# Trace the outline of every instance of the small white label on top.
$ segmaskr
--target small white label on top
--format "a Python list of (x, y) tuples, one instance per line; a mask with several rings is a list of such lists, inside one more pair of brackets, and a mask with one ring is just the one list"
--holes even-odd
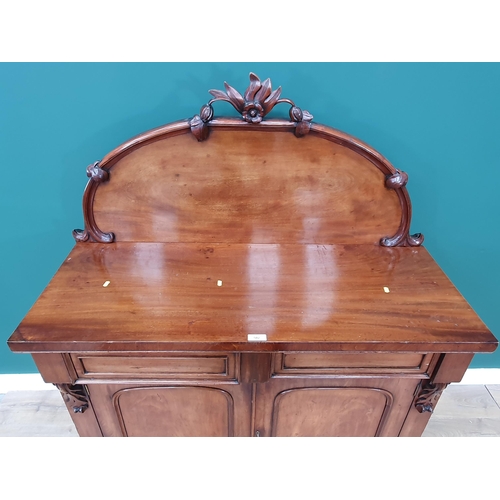
[(252, 342), (267, 341), (267, 335), (265, 334), (248, 334), (247, 338), (249, 342)]

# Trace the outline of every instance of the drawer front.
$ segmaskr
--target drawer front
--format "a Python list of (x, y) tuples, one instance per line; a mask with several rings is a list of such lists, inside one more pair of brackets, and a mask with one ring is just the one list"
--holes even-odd
[(134, 354), (130, 356), (122, 355), (118, 356), (87, 354), (71, 354), (76, 371), (80, 379), (125, 379), (129, 380), (144, 379), (148, 380), (155, 379), (167, 380), (218, 379), (237, 379), (237, 354), (225, 353), (208, 354), (204, 353), (195, 354), (171, 353), (156, 356)]
[(316, 353), (290, 352), (275, 355), (274, 364), (274, 375), (299, 375), (356, 374), (373, 374), (396, 373), (421, 374), (427, 372), (433, 358), (433, 354), (405, 353)]

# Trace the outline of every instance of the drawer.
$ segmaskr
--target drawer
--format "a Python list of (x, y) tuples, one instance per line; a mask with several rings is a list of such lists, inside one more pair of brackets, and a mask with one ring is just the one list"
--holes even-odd
[(347, 373), (352, 374), (363, 374), (408, 373), (421, 374), (427, 372), (433, 358), (433, 354), (405, 353), (317, 353), (289, 352), (275, 355), (274, 364), (274, 375), (318, 375)]
[(148, 379), (176, 380), (207, 379), (237, 379), (237, 354), (229, 353), (170, 353), (150, 355), (146, 354), (141, 355), (133, 354), (127, 355), (72, 354), (71, 356), (76, 372), (81, 379)]

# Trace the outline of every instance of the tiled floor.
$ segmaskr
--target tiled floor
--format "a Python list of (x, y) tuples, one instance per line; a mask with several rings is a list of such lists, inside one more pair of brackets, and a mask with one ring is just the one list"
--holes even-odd
[[(500, 385), (466, 385), (456, 384), (448, 387), (443, 394), (431, 419), (424, 433), (424, 437), (453, 436), (500, 436)], [(57, 390), (45, 390), (43, 391), (14, 391), (0, 396), (0, 436), (33, 437), (77, 437), (77, 433), (60, 395)]]

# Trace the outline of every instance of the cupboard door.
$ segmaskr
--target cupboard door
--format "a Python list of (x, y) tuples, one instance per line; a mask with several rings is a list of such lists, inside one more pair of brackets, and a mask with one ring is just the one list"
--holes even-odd
[(264, 384), (257, 384), (255, 426), (254, 435), (284, 437), (300, 436), (307, 437), (341, 437), (398, 436), (412, 401), (419, 380), (412, 378), (403, 379), (390, 378), (382, 379), (360, 378), (324, 380), (300, 379), (272, 379)]
[(89, 385), (89, 394), (96, 411), (96, 415), (105, 436), (158, 437), (215, 437), (248, 436), (250, 432), (250, 398), (248, 389), (239, 385), (206, 386), (194, 385), (138, 385), (124, 384), (102, 385)]

